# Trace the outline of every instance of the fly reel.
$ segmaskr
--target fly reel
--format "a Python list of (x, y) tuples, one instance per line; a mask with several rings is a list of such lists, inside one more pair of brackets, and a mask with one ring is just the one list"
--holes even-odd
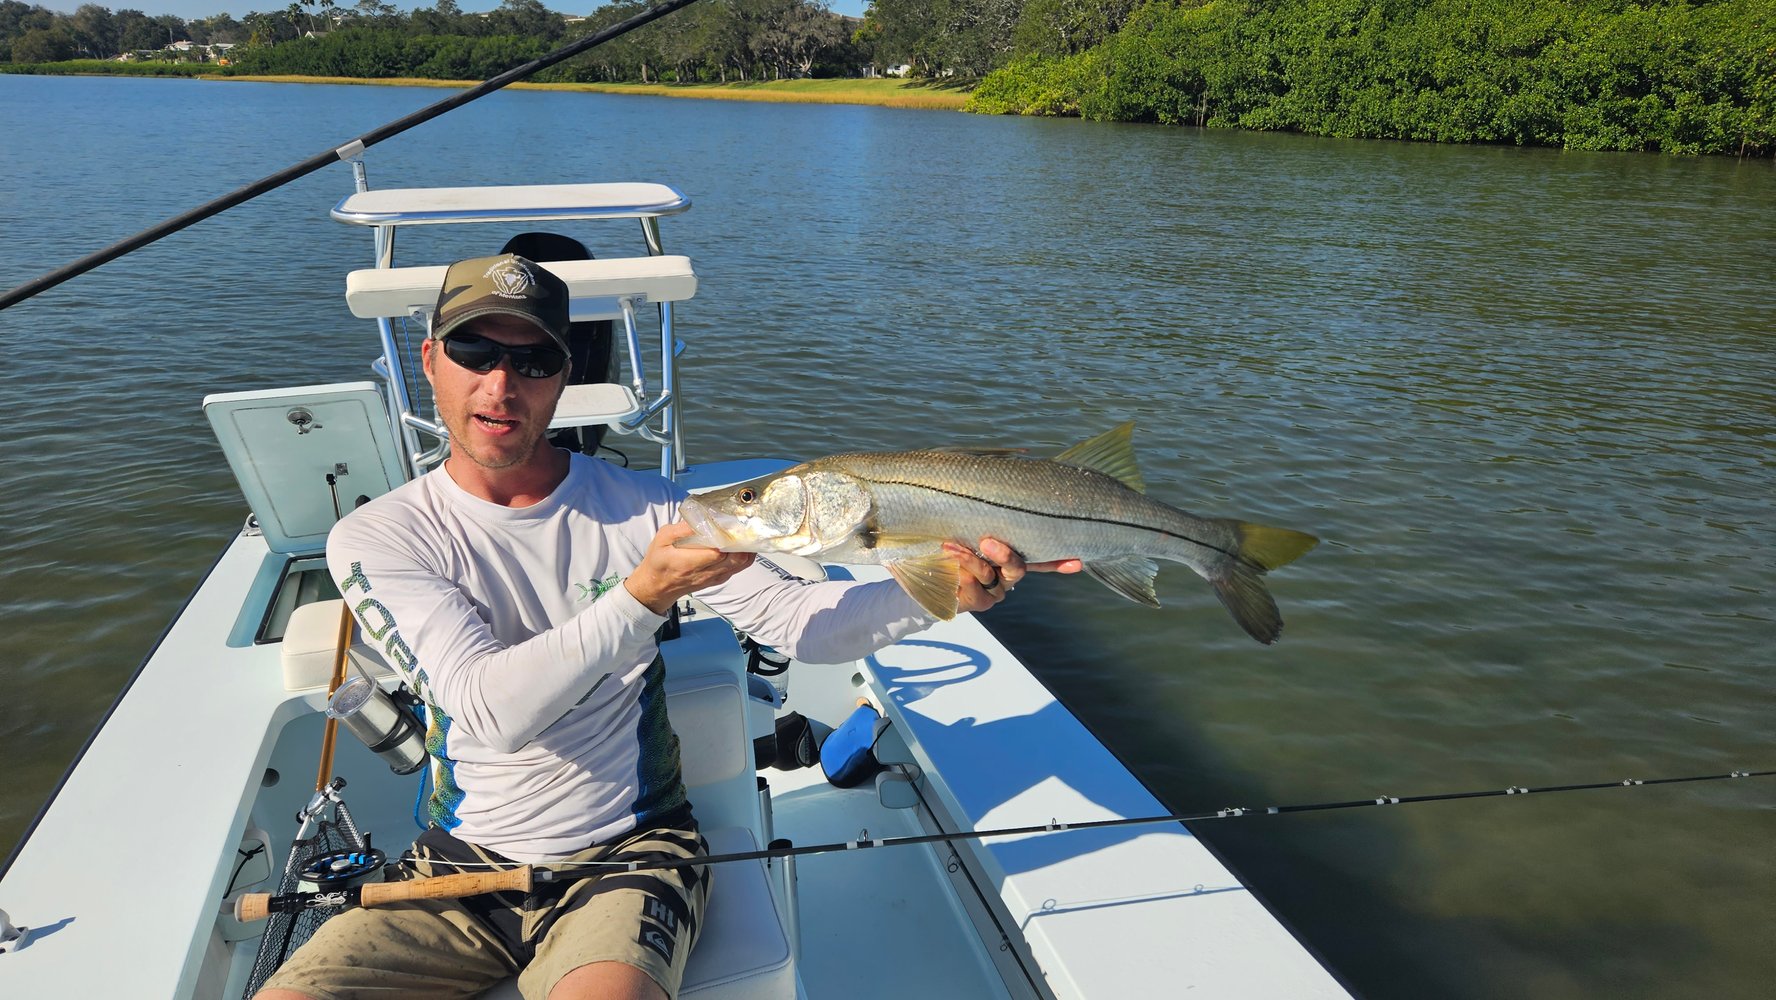
[(312, 856), (303, 863), (298, 876), (298, 883), (300, 891), (321, 892), (335, 892), (367, 883), (384, 881), (386, 857), (383, 851), (367, 847), (362, 850), (331, 851)]

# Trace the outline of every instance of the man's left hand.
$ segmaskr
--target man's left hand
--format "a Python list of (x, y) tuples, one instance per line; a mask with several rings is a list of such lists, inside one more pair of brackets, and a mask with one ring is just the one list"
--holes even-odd
[(959, 570), (957, 595), (959, 612), (977, 612), (987, 610), (1001, 601), (1028, 572), (1048, 572), (1075, 573), (1082, 569), (1082, 563), (1076, 559), (1028, 564), (1008, 545), (996, 539), (985, 537), (980, 540), (979, 553), (952, 542), (944, 542), (944, 551), (956, 560)]

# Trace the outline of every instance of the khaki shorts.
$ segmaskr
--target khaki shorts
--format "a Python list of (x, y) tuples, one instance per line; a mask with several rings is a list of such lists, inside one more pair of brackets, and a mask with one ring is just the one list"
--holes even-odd
[[(353, 908), (333, 916), (264, 983), (324, 1000), (349, 1000), (356, 997), (397, 998), (473, 997), (514, 975), (526, 1000), (543, 1000), (558, 981), (580, 966), (607, 961), (621, 962), (646, 972), (670, 997), (676, 995), (708, 901), (709, 873), (704, 867), (663, 871), (621, 872), (595, 878), (541, 884), (529, 895), (509, 891), (459, 899), (414, 900), (369, 909)], [(558, 866), (595, 861), (663, 860), (707, 855), (707, 843), (692, 829), (652, 829), (575, 855)], [(490, 862), (507, 869), (516, 863), (432, 828), (415, 841), (410, 867), (417, 878), (456, 872), (451, 862)]]

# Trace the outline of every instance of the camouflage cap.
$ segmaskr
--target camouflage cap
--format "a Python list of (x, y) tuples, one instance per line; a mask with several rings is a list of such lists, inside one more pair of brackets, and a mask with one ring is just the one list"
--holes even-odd
[(567, 334), (570, 322), (569, 289), (560, 278), (534, 262), (514, 254), (468, 259), (448, 266), (433, 316), (432, 337), (439, 340), (471, 320), (488, 315), (502, 315), (527, 320), (549, 335), (565, 352), (569, 350)]

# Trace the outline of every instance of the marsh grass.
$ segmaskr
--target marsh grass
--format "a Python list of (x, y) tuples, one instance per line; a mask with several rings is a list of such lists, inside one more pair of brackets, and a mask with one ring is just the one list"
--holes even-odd
[[(522, 89), (630, 94), (711, 99), (776, 102), (852, 104), (915, 109), (960, 110), (970, 97), (967, 89), (952, 85), (928, 85), (896, 79), (806, 79), (724, 84), (518, 83), (511, 86)], [(456, 81), (414, 78), (380, 79), (306, 76), (218, 75), (211, 79), (272, 82), (461, 88), (474, 85), (477, 81)]]

